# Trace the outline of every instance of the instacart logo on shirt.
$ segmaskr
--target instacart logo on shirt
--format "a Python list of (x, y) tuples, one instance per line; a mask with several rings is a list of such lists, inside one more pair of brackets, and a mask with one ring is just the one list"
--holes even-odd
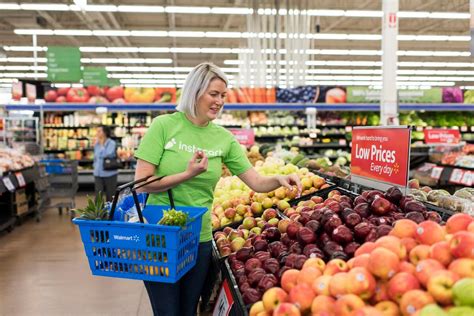
[(168, 150), (172, 148), (176, 145), (178, 145), (178, 149), (184, 151), (191, 153), (195, 153), (195, 152), (200, 150), (204, 152), (208, 157), (216, 157), (223, 156), (223, 152), (221, 149), (213, 150), (204, 149), (193, 144), (192, 145), (186, 144), (181, 141), (177, 142), (175, 138), (173, 138), (165, 145), (164, 149)]

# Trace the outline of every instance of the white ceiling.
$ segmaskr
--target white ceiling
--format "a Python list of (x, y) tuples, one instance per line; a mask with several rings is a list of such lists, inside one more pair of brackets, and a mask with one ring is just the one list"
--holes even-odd
[[(82, 36), (38, 35), (38, 46), (62, 45), (83, 47), (82, 54), (85, 62), (95, 62), (99, 65), (109, 66), (110, 73), (117, 77), (121, 74), (149, 77), (172, 73), (185, 74), (188, 68), (200, 62), (209, 60), (225, 68), (236, 69), (235, 62), (238, 58), (237, 49), (247, 48), (247, 38), (224, 38), (212, 33), (197, 33), (198, 37), (193, 37), (184, 31), (203, 32), (246, 32), (246, 15), (182, 13), (172, 13), (190, 6), (200, 6), (200, 10), (212, 8), (253, 8), (274, 8), (278, 1), (283, 8), (287, 1), (189, 0), (143, 1), (88, 1), (89, 5), (114, 5), (107, 9), (118, 10), (120, 5), (141, 6), (154, 6), (149, 10), (168, 12), (92, 12), (71, 11), (33, 10), (26, 5), (50, 3), (72, 5), (73, 1), (25, 1), (15, 2), (24, 5), (14, 10), (1, 9), (8, 1), (0, 1), (0, 46), (5, 48), (5, 57), (0, 59), (0, 81), (5, 81), (14, 74), (33, 73), (31, 60), (14, 59), (19, 57), (32, 58), (34, 53), (25, 50), (32, 46), (32, 36), (15, 34), (14, 30), (53, 30), (59, 33), (65, 30), (96, 30), (154, 31), (151, 36)], [(453, 82), (457, 85), (474, 85), (474, 63), (469, 53), (469, 18), (465, 18), (469, 10), (469, 0), (400, 0), (400, 9), (404, 15), (430, 13), (461, 13), (447, 18), (400, 18), (399, 29), (400, 38), (399, 47), (400, 76), (413, 76), (418, 75), (426, 77), (423, 81)], [(341, 14), (337, 11), (313, 11), (311, 22), (315, 39), (311, 40), (311, 52), (308, 76), (324, 76), (329, 79), (337, 75), (349, 80), (348, 76), (380, 77), (381, 40), (364, 40), (368, 34), (376, 36), (381, 34), (381, 18), (377, 17), (381, 9), (381, 1), (321, 0), (290, 0), (292, 7), (299, 3), (304, 4), (300, 9), (317, 10), (345, 10), (347, 15), (362, 14), (376, 17), (323, 16), (329, 14)], [(45, 63), (40, 61), (38, 71), (44, 73)], [(40, 50), (37, 57), (44, 58), (46, 53)], [(352, 40), (358, 34), (363, 34), (360, 40)], [(316, 34), (316, 24), (320, 25), (320, 33)], [(198, 52), (184, 48), (202, 48)], [(228, 48), (228, 50), (214, 50), (210, 48)], [(133, 69), (123, 67), (155, 67)], [(434, 36), (451, 36), (451, 38), (429, 37)], [(412, 39), (405, 35), (419, 36)], [(129, 52), (117, 52), (127, 48)], [(171, 67), (187, 67), (183, 68), (165, 69)], [(117, 59), (115, 64), (110, 58)], [(342, 37), (350, 39), (336, 39)]]

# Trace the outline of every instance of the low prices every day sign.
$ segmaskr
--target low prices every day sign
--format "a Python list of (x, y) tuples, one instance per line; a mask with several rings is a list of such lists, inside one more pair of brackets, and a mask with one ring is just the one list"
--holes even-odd
[[(351, 169), (352, 180), (366, 185), (373, 184), (369, 182), (382, 183), (406, 187), (408, 183), (409, 162), (411, 138), (410, 129), (407, 127), (378, 127), (360, 128), (354, 127), (352, 134)], [(375, 187), (383, 188), (376, 185), (371, 185)], [(356, 181), (360, 179), (364, 181)]]
[(441, 144), (439, 143), (446, 144), (456, 144), (460, 142), (461, 136), (460, 131), (455, 129), (425, 129), (424, 131), (425, 139), (425, 143), (428, 144)]

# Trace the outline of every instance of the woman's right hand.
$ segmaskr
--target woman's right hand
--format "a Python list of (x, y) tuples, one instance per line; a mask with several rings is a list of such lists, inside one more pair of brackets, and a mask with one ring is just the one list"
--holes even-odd
[(194, 177), (206, 171), (207, 171), (208, 165), (208, 159), (206, 155), (201, 151), (196, 151), (193, 155), (192, 159), (189, 161), (187, 171), (191, 177)]

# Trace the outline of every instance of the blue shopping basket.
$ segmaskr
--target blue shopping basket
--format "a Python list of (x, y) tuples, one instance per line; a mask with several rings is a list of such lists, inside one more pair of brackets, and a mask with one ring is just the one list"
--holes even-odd
[[(93, 275), (161, 282), (168, 283), (175, 283), (195, 265), (197, 259), (202, 216), (208, 209), (202, 207), (174, 206), (171, 190), (168, 191), (171, 206), (155, 205), (148, 205), (141, 211), (136, 192), (138, 188), (159, 180), (159, 178), (148, 181), (149, 177), (117, 187), (109, 218), (114, 218), (114, 213), (117, 203), (119, 193), (126, 188), (130, 188), (141, 223), (132, 223), (117, 221), (103, 221), (85, 220), (78, 218), (73, 220), (74, 224), (78, 225), (91, 271)], [(163, 215), (163, 210), (168, 210), (170, 207), (185, 212), (189, 215), (189, 221), (185, 227), (156, 225)], [(149, 224), (143, 223), (145, 218)]]

